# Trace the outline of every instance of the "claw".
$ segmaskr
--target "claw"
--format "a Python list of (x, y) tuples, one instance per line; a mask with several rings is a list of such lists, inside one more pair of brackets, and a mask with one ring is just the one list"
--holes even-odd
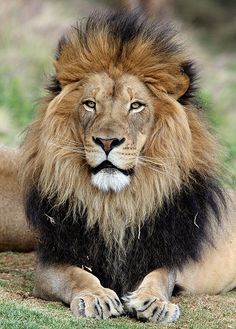
[(85, 307), (85, 303), (83, 299), (81, 297), (79, 300), (79, 308), (80, 308), (84, 309)]
[(147, 321), (155, 323), (159, 322), (166, 323), (173, 322), (177, 320), (179, 316), (179, 309), (177, 305), (171, 303), (151, 294), (145, 293), (139, 291), (135, 291), (134, 293), (125, 295), (121, 298), (127, 315), (129, 315), (138, 319), (141, 321)]
[(114, 292), (108, 289), (104, 288), (104, 289), (94, 293), (85, 291), (78, 295), (72, 300), (71, 305), (71, 309), (75, 317), (85, 317), (99, 319), (103, 319), (120, 316), (123, 312), (123, 306)]
[(129, 301), (132, 296), (132, 293), (128, 292), (130, 293), (127, 293), (123, 296), (121, 298), (122, 301)]

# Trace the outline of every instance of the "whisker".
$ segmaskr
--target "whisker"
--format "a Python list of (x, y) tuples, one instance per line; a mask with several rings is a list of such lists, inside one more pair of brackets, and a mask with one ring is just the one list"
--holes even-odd
[(82, 150), (72, 147), (65, 145), (67, 146), (65, 146), (51, 142), (50, 141), (50, 145), (57, 147), (59, 149), (68, 151), (79, 154), (83, 156), (85, 159), (85, 154), (84, 150)]
[(166, 175), (166, 176), (171, 178), (176, 181), (176, 177), (172, 175), (168, 172), (166, 170), (162, 170), (162, 168), (155, 167), (152, 165), (146, 163), (140, 162), (141, 165), (151, 170), (160, 174), (162, 174)]
[(152, 164), (154, 166), (167, 168), (167, 167), (171, 168), (171, 164), (167, 163), (163, 161), (160, 162), (159, 160), (159, 162), (146, 159), (144, 159), (141, 157), (139, 157), (139, 161), (143, 162), (141, 163)]
[(138, 159), (144, 163), (150, 164), (148, 163), (158, 166), (162, 167), (161, 166), (165, 167), (166, 165), (167, 164), (163, 162), (159, 162), (155, 161), (155, 162), (150, 160), (144, 159)]
[(62, 144), (66, 143), (66, 145), (72, 145), (79, 148), (84, 148), (84, 145), (76, 141), (74, 141), (70, 139), (59, 137), (57, 137), (57, 138), (53, 140), (57, 141)]
[[(151, 161), (156, 160), (156, 158), (143, 155), (138, 156), (144, 159), (151, 160), (153, 160)], [(167, 156), (169, 157), (165, 157), (165, 161), (166, 159), (169, 160), (167, 159), (172, 159), (176, 160), (176, 157), (171, 157)], [(163, 161), (164, 163), (164, 160)]]

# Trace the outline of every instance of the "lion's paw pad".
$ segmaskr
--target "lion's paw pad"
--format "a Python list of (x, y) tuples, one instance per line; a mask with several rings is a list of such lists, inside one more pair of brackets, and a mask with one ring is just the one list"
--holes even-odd
[(105, 289), (100, 292), (96, 293), (90, 292), (82, 292), (75, 297), (72, 301), (70, 307), (75, 317), (86, 317), (98, 319), (106, 319), (110, 317), (115, 317), (119, 316), (123, 314), (123, 307), (119, 299), (116, 294), (111, 289)]
[(125, 311), (131, 315), (142, 321), (147, 321), (156, 323), (157, 322), (161, 322), (168, 323), (176, 321), (179, 317), (180, 313), (179, 307), (175, 304), (170, 303), (162, 300), (152, 295), (139, 295), (134, 292), (127, 295), (122, 298), (124, 303), (124, 307)]

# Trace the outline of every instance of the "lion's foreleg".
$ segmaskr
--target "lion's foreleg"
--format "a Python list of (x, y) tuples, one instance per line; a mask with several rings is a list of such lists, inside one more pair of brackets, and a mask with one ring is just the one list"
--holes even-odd
[(118, 297), (114, 291), (103, 287), (97, 277), (90, 273), (76, 266), (54, 265), (47, 266), (45, 265), (39, 265), (36, 272), (36, 277), (34, 291), (34, 296), (37, 297), (48, 300), (58, 300), (70, 305), (71, 310), (76, 317), (106, 318), (113, 316), (120, 316), (123, 312), (123, 307)]
[(176, 274), (165, 269), (162, 268), (151, 272), (146, 276), (138, 287), (134, 292), (130, 293), (123, 298), (125, 305), (125, 309), (133, 315), (139, 319), (148, 321), (153, 322), (171, 322), (176, 321), (179, 317), (180, 312), (178, 306), (169, 302), (175, 284)]

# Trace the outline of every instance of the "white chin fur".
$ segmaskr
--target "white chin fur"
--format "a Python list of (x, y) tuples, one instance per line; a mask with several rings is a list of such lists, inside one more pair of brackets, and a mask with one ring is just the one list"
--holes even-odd
[(107, 172), (106, 169), (102, 170), (96, 174), (92, 174), (92, 184), (102, 190), (105, 191), (114, 190), (112, 191), (118, 192), (120, 191), (128, 185), (129, 185), (130, 181), (130, 177), (125, 175), (122, 173), (118, 171)]

